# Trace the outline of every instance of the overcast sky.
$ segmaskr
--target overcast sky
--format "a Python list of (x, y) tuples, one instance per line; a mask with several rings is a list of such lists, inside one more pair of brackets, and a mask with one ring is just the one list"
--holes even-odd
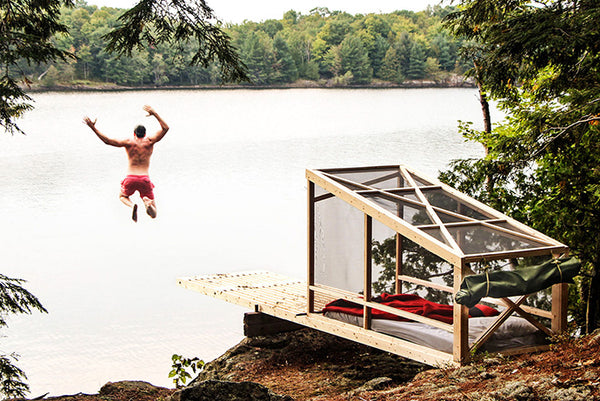
[[(281, 19), (285, 12), (292, 9), (306, 15), (312, 9), (316, 7), (326, 7), (331, 10), (345, 11), (352, 14), (360, 13), (364, 14), (372, 12), (376, 13), (383, 12), (383, 13), (401, 9), (416, 11), (424, 10), (429, 5), (440, 4), (441, 0), (251, 0), (207, 0), (207, 4), (214, 10), (217, 17), (224, 22), (239, 23), (246, 19), (257, 22), (269, 19)], [(98, 6), (106, 6), (124, 8), (130, 8), (137, 0), (87, 0), (88, 4), (94, 4)], [(444, 5), (449, 4), (449, 0), (444, 0)]]

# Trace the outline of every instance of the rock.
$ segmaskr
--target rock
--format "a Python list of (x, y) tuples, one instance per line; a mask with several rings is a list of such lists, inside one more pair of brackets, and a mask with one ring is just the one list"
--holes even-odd
[(590, 400), (590, 390), (583, 386), (578, 386), (574, 387), (571, 387), (548, 392), (546, 396), (549, 401), (561, 401), (565, 400), (574, 401), (585, 401)]
[(360, 387), (350, 392), (350, 395), (355, 395), (362, 392), (369, 391), (375, 391), (383, 389), (393, 383), (392, 379), (388, 377), (381, 377), (370, 380)]
[(600, 329), (597, 329), (589, 335), (588, 345), (595, 346), (600, 345)]
[(535, 395), (532, 388), (527, 384), (523, 382), (518, 381), (516, 382), (510, 382), (502, 389), (499, 392), (502, 396), (509, 400), (524, 401), (533, 400), (535, 399)]
[(266, 387), (257, 383), (249, 382), (234, 382), (214, 380), (208, 380), (177, 391), (171, 396), (171, 401), (293, 401), (291, 397), (274, 393)]
[(104, 396), (127, 395), (131, 397), (136, 397), (144, 395), (149, 396), (157, 395), (159, 391), (159, 388), (147, 382), (141, 381), (122, 381), (118, 382), (109, 382), (102, 386), (99, 392), (99, 395)]

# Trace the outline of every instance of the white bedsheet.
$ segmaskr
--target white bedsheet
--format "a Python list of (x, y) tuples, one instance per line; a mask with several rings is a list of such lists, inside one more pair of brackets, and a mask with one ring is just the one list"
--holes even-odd
[[(441, 329), (418, 322), (398, 321), (382, 319), (372, 319), (372, 330), (387, 334), (431, 348), (446, 352), (452, 353), (453, 345), (453, 334)], [(537, 328), (523, 318), (511, 316), (498, 328), (487, 342), (485, 349), (489, 351), (497, 351), (504, 349), (538, 344), (540, 339), (536, 334)], [(469, 341), (470, 345), (495, 321), (497, 317), (478, 317), (469, 319)], [(359, 326), (363, 325), (363, 318), (361, 317), (338, 312), (325, 312), (324, 316)]]

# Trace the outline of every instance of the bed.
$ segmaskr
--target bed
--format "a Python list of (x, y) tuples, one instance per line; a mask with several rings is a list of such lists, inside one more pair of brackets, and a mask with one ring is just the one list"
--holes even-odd
[[(452, 353), (454, 337), (451, 332), (423, 323), (411, 321), (373, 309), (373, 318), (371, 322), (371, 329), (375, 331), (448, 353)], [(490, 339), (479, 349), (483, 351), (496, 352), (509, 349), (547, 344), (546, 336), (530, 323), (521, 317), (511, 316), (494, 331)], [(451, 317), (447, 318), (446, 311), (452, 311), (452, 306), (427, 301), (415, 295), (409, 294), (383, 294), (372, 301), (406, 310), (422, 316), (427, 316), (451, 324)], [(326, 305), (323, 311), (323, 316), (357, 326), (363, 326), (362, 306), (342, 299), (338, 299)], [(470, 346), (497, 320), (498, 310), (482, 305), (476, 305), (470, 312), (468, 341)], [(422, 305), (421, 311), (415, 305), (417, 304)]]

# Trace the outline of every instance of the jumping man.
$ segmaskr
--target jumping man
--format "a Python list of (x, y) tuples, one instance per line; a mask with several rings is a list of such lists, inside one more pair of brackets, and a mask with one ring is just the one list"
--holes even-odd
[(152, 218), (155, 218), (157, 214), (153, 191), (154, 186), (149, 177), (149, 165), (154, 145), (163, 138), (170, 128), (155, 111), (147, 105), (142, 108), (148, 113), (148, 117), (153, 115), (159, 123), (162, 128), (155, 134), (150, 136), (146, 136), (146, 128), (142, 125), (138, 125), (134, 130), (134, 134), (132, 138), (122, 139), (112, 139), (99, 132), (95, 126), (97, 119), (93, 121), (87, 116), (83, 120), (105, 144), (117, 147), (124, 147), (127, 153), (129, 163), (128, 174), (121, 184), (120, 200), (126, 205), (133, 208), (132, 215), (132, 220), (137, 221), (137, 204), (133, 203), (129, 198), (134, 192), (138, 191), (145, 205), (147, 214)]

